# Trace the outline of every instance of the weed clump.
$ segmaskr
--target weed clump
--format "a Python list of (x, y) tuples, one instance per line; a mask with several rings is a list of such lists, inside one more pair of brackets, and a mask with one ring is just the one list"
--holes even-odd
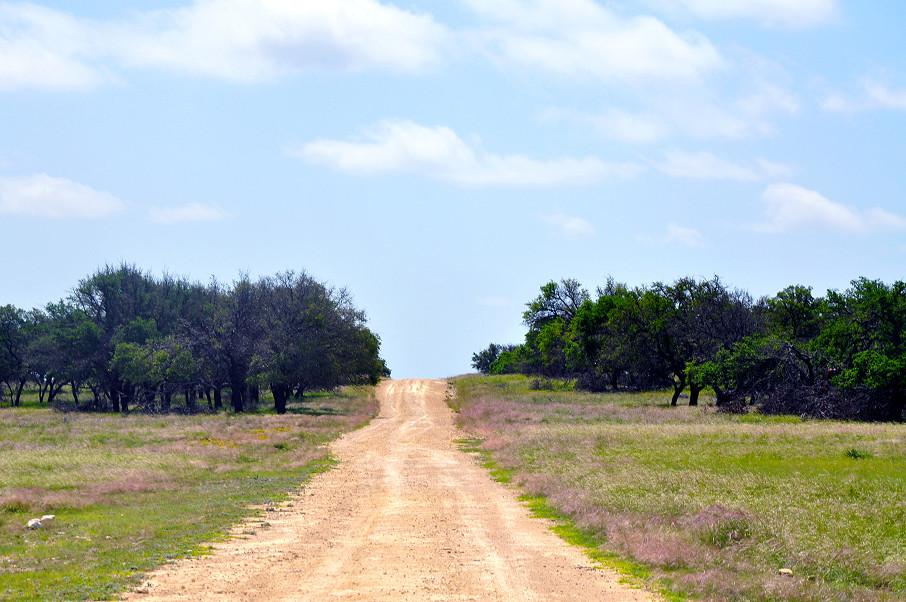
[[(533, 391), (570, 391), (574, 389), (574, 382), (547, 378), (534, 378), (529, 385), (529, 389)], [(504, 388), (507, 386), (503, 383), (498, 383), (503, 386), (497, 388)]]
[(862, 459), (868, 459), (874, 457), (872, 453), (856, 448), (851, 448), (846, 451), (844, 455), (849, 458), (857, 460)]
[(719, 503), (714, 503), (692, 517), (688, 525), (696, 532), (703, 543), (720, 548), (725, 548), (750, 537), (752, 533), (751, 524), (753, 520), (753, 512), (743, 509), (731, 509)]
[(30, 512), (34, 510), (34, 506), (32, 502), (19, 496), (13, 496), (0, 499), (0, 511), (8, 513), (18, 513), (22, 514)]

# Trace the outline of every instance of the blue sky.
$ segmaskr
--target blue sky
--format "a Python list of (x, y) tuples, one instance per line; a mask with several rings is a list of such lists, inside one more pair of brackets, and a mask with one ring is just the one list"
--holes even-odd
[(350, 290), (383, 340), (383, 354), (396, 377), (442, 377), (469, 371), (470, 355), (491, 342), (520, 342), (522, 308), (549, 279), (576, 278), (592, 290), (609, 276), (632, 285), (716, 274), (759, 297), (793, 284), (844, 290), (854, 277), (902, 280), (906, 251), (906, 57), (902, 34), (906, 4), (894, 1), (794, 0), (642, 0), (613, 3), (584, 0), (469, 0), (380, 2), (376, 0), (240, 0), (0, 3), (0, 302), (30, 308), (63, 298), (77, 281), (104, 264), (127, 261), (159, 275), (166, 272), (202, 281), (296, 269)]

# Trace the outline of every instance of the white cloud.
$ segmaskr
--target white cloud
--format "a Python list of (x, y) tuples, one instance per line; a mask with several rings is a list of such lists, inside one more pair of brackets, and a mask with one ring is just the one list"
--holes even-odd
[(828, 229), (846, 233), (861, 234), (882, 230), (906, 230), (906, 218), (886, 211), (880, 208), (875, 208), (865, 211), (860, 211), (829, 200), (819, 193), (790, 183), (779, 183), (768, 186), (762, 195), (763, 202), (767, 205), (766, 210), (768, 221), (754, 226), (757, 230), (775, 233), (804, 229)]
[(853, 95), (848, 95), (837, 92), (833, 92), (827, 95), (822, 103), (822, 108), (827, 111), (841, 113), (853, 113), (866, 110), (881, 109), (906, 110), (906, 88), (896, 88), (873, 77), (864, 77), (861, 82), (861, 90)]
[(791, 177), (794, 173), (794, 169), (784, 164), (769, 161), (759, 157), (755, 162), (762, 175), (763, 179), (785, 179)]
[(515, 0), (465, 0), (475, 12), (489, 23), (476, 37), (491, 56), (502, 64), (513, 64), (571, 77), (649, 83), (693, 81), (722, 65), (721, 55), (705, 37), (697, 33), (677, 33), (656, 18), (645, 16), (625, 18), (591, 0), (537, 0), (530, 2)]
[(614, 109), (610, 109), (592, 119), (596, 129), (604, 135), (609, 138), (637, 144), (652, 143), (664, 138), (668, 133), (669, 128), (664, 124), (662, 119), (655, 114), (648, 112), (634, 114), (630, 112)]
[(18, 4), (0, 3), (0, 90), (12, 90), (26, 88), (82, 89), (91, 87), (111, 79), (102, 65), (92, 64), (102, 52), (89, 24), (57, 11), (30, 4)]
[(118, 54), (128, 63), (140, 66), (170, 68), (227, 79), (250, 80), (266, 79), (285, 73), (310, 69), (349, 71), (372, 69), (420, 71), (440, 60), (439, 48), (447, 38), (447, 31), (429, 16), (411, 13), (374, 0), (332, 0), (328, 2), (285, 0), (197, 0), (191, 7), (148, 13), (140, 24), (117, 29), (111, 38)]
[(839, 93), (831, 93), (822, 101), (821, 106), (825, 111), (843, 113), (855, 112), (863, 107), (852, 99), (845, 96)]
[(22, 177), (0, 177), (0, 214), (5, 214), (56, 219), (98, 219), (108, 217), (123, 210), (124, 204), (108, 192), (98, 191), (68, 179), (50, 177), (44, 173), (32, 176)]
[(169, 224), (191, 222), (198, 222), (221, 221), (229, 217), (225, 211), (216, 206), (204, 205), (197, 203), (192, 203), (188, 205), (180, 207), (165, 207), (167, 208), (154, 207), (150, 209), (150, 217), (152, 221), (164, 224)]
[(898, 89), (892, 89), (888, 86), (871, 78), (864, 81), (864, 86), (870, 101), (878, 107), (902, 110), (906, 110), (906, 89), (902, 88)]
[(650, 144), (661, 140), (670, 135), (671, 128), (660, 116), (653, 112), (641, 112), (637, 113), (615, 108), (607, 108), (600, 114), (587, 114), (577, 111), (550, 108), (541, 114), (542, 119), (554, 121), (564, 120), (573, 121), (591, 126), (597, 132), (604, 137), (632, 144)]
[(760, 82), (749, 94), (738, 101), (738, 105), (744, 115), (757, 116), (773, 113), (780, 113), (794, 115), (800, 111), (800, 102), (798, 98), (787, 90), (774, 83)]
[(331, 140), (316, 140), (288, 153), (310, 162), (329, 166), (342, 171), (359, 175), (373, 175), (396, 172), (413, 173), (456, 184), (471, 186), (494, 185), (555, 186), (585, 184), (612, 177), (632, 178), (645, 168), (635, 163), (608, 163), (594, 157), (540, 160), (521, 155), (501, 155), (485, 152), (478, 142), (471, 145), (462, 140), (451, 128), (443, 126), (429, 127), (403, 120), (383, 120), (375, 128), (365, 132), (364, 140), (343, 141)]
[(737, 18), (754, 19), (768, 25), (798, 28), (830, 23), (838, 17), (838, 9), (836, 0), (677, 0), (696, 16), (706, 19), (732, 19)]
[(635, 238), (642, 243), (666, 245), (677, 244), (692, 247), (699, 247), (704, 246), (704, 239), (702, 234), (697, 230), (679, 225), (675, 223), (671, 223), (667, 225), (667, 230), (666, 234), (662, 236), (644, 235), (636, 235)]
[(656, 166), (668, 176), (706, 180), (717, 179), (727, 179), (741, 181), (757, 181), (771, 179), (789, 178), (793, 171), (787, 166), (760, 158), (750, 165), (743, 165), (727, 161), (707, 152), (688, 153), (683, 151), (673, 150), (664, 153), (666, 160)]
[(539, 219), (549, 227), (551, 235), (557, 238), (572, 240), (592, 236), (596, 233), (594, 227), (588, 222), (581, 218), (567, 215), (558, 209), (556, 213), (548, 215), (540, 215)]
[(72, 17), (62, 12), (29, 4), (0, 4), (0, 89), (37, 88), (88, 88), (112, 79), (107, 62), (133, 67), (168, 69), (236, 81), (256, 81), (305, 70), (352, 71), (374, 69), (409, 72), (424, 70), (441, 60), (441, 47), (449, 41), (448, 31), (428, 15), (416, 14), (373, 0), (332, 0), (328, 2), (284, 0), (196, 0), (190, 7), (139, 13), (132, 21), (91, 21)]
[(797, 114), (801, 108), (799, 98), (768, 76), (758, 73), (759, 65), (749, 65), (743, 70), (745, 82), (742, 90), (733, 95), (720, 92), (717, 85), (707, 86), (691, 86), (678, 90), (650, 90), (641, 92), (633, 99), (634, 107), (630, 109), (611, 106), (605, 107), (598, 113), (586, 113), (561, 109), (549, 109), (542, 114), (543, 118), (570, 120), (592, 128), (603, 137), (633, 144), (651, 144), (672, 138), (717, 139), (737, 140), (772, 135), (775, 131), (774, 118)]
[(639, 144), (653, 143), (674, 137), (687, 137), (699, 139), (741, 139), (769, 132), (765, 124), (730, 111), (724, 106), (694, 98), (690, 95), (686, 97), (676, 96), (651, 101), (649, 107), (637, 112), (632, 112), (609, 108), (596, 115), (574, 115), (575, 120), (589, 124), (601, 135), (624, 142)]
[(699, 247), (703, 245), (703, 235), (697, 230), (681, 226), (675, 223), (670, 223), (667, 227), (668, 232), (666, 236), (662, 238), (662, 242), (666, 244), (676, 243), (691, 247)]

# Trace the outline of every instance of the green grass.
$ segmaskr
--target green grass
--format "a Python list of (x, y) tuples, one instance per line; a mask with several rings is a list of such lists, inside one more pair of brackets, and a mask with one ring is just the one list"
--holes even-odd
[[(280, 417), (274, 414), (171, 416), (57, 413), (28, 402), (20, 408), (0, 408), (0, 600), (59, 600), (108, 599), (141, 580), (144, 573), (175, 558), (206, 552), (206, 543), (223, 538), (233, 524), (258, 512), (252, 507), (281, 502), (315, 473), (332, 465), (323, 445), (345, 431), (363, 425), (377, 410), (371, 389), (352, 389), (331, 397), (319, 396), (290, 407), (292, 412)], [(57, 519), (43, 530), (26, 530), (27, 519), (53, 513)]]
[[(670, 591), (652, 577), (651, 571), (642, 564), (630, 561), (607, 549), (601, 536), (588, 529), (580, 527), (571, 517), (565, 514), (550, 503), (545, 495), (534, 494), (521, 494), (518, 499), (524, 503), (534, 517), (546, 519), (554, 523), (551, 528), (556, 534), (569, 543), (583, 549), (588, 556), (601, 567), (607, 567), (619, 571), (623, 576), (621, 583), (634, 587), (644, 587), (657, 592), (665, 599), (675, 601), (685, 600), (685, 596)], [(495, 480), (503, 484), (511, 484), (514, 470), (501, 469), (490, 452), (482, 448), (483, 439), (467, 438), (454, 441), (462, 452), (477, 454), (481, 466), (487, 469)]]
[[(455, 381), (459, 423), (483, 443), (480, 447), (531, 496), (537, 496), (593, 536), (596, 548), (647, 568), (653, 578), (666, 581), (673, 592), (704, 598), (739, 600), (897, 600), (906, 598), (906, 504), (906, 426), (897, 424), (865, 424), (800, 420), (796, 417), (727, 416), (709, 407), (670, 407), (667, 393), (611, 393), (595, 395), (565, 391), (531, 391), (530, 380), (518, 377), (464, 377)], [(778, 576), (779, 568), (792, 568), (794, 577)]]

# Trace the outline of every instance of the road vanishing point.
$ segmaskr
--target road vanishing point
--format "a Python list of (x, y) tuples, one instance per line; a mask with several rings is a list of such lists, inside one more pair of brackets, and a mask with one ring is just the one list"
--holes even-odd
[(596, 567), (581, 550), (556, 537), (546, 520), (531, 517), (527, 508), (517, 500), (517, 492), (492, 480), (473, 455), (459, 450), (454, 440), (463, 436), (454, 426), (452, 412), (445, 403), (446, 381), (437, 380), (387, 380), (376, 389), (381, 412), (367, 427), (347, 434), (329, 446), (339, 466), (313, 477), (290, 503), (265, 511), (265, 527), (238, 526), (231, 539), (214, 545), (213, 554), (186, 560), (162, 568), (151, 575), (148, 583), (126, 597), (133, 601), (196, 600), (291, 601), (366, 600), (525, 601), (597, 600), (654, 601), (652, 594), (620, 584), (617, 572)]

